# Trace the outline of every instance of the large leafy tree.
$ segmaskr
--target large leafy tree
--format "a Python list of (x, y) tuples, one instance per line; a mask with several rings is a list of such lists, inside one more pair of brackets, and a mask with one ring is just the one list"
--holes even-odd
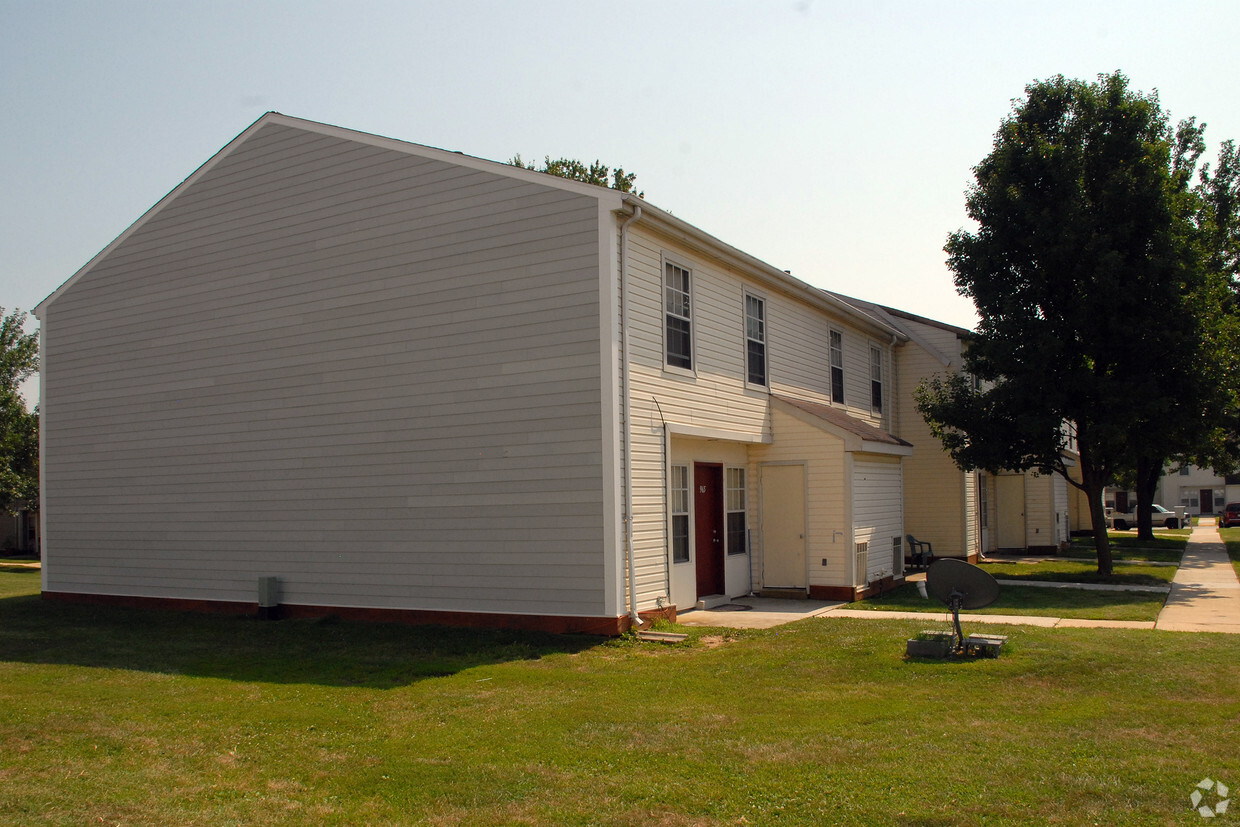
[[(1200, 304), (1215, 295), (1189, 177), (1181, 171), (1190, 161), (1156, 96), (1131, 90), (1124, 75), (1116, 73), (1088, 82), (1057, 77), (1030, 84), (997, 131), (992, 151), (978, 166), (965, 204), (978, 229), (952, 233), (945, 248), (959, 293), (973, 299), (981, 320), (964, 362), (976, 383), (961, 375), (933, 380), (918, 390), (918, 407), (959, 466), (993, 471), (1037, 469), (1059, 473), (1088, 495), (1100, 572), (1110, 575), (1112, 564), (1102, 500), (1103, 489), (1119, 471), (1134, 467), (1139, 453), (1133, 440), (1207, 416), (1193, 372), (1212, 347)], [(1079, 481), (1070, 472), (1072, 462), (1079, 462)]]
[(1170, 185), (1177, 229), (1185, 232), (1196, 254), (1187, 258), (1184, 268), (1197, 270), (1185, 277), (1184, 298), (1188, 312), (1166, 316), (1166, 325), (1179, 324), (1180, 349), (1172, 352), (1193, 358), (1162, 378), (1162, 394), (1148, 400), (1148, 409), (1132, 414), (1129, 445), (1133, 453), (1131, 470), (1138, 496), (1138, 528), (1140, 537), (1153, 538), (1149, 507), (1168, 461), (1174, 458), (1225, 471), (1235, 463), (1236, 361), (1238, 356), (1234, 286), (1235, 267), (1234, 240), (1236, 232), (1236, 176), (1234, 147), (1229, 141), (1219, 149), (1220, 170), (1212, 175), (1208, 164), (1201, 170), (1197, 186), (1190, 185), (1205, 146), (1203, 126), (1190, 119), (1179, 124), (1172, 144)]
[(0, 308), (0, 424), (0, 507), (15, 513), (21, 508), (38, 506), (38, 411), (28, 411), (20, 392), (21, 384), (38, 370), (38, 334), (25, 332), (27, 314), (18, 310), (5, 314), (4, 308)]

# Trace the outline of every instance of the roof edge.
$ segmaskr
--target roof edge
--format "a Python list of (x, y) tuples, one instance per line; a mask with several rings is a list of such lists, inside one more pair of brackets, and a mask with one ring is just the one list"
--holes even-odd
[(861, 311), (829, 292), (813, 286), (725, 242), (718, 238), (630, 193), (623, 194), (624, 205), (641, 208), (644, 218), (651, 218), (667, 232), (702, 252), (720, 259), (788, 292), (816, 307), (831, 312), (840, 313), (886, 335), (893, 335), (903, 342), (909, 337), (900, 329)]
[(50, 294), (35, 306), (32, 312), (40, 320), (50, 304), (170, 203), (185, 189), (197, 181), (264, 126), (275, 124), (362, 143), (412, 155), (417, 155), (478, 170), (520, 179), (543, 186), (565, 190), (597, 199), (613, 210), (622, 207), (621, 193), (607, 188), (518, 167), (503, 162), (491, 161), (462, 153), (409, 142), (286, 115), (269, 110), (252, 123), (203, 163), (152, 206)]
[(269, 111), (256, 120), (209, 158), (152, 206), (50, 294), (35, 306), (32, 312), (41, 321), (48, 306), (97, 264), (171, 202), (178, 194), (203, 176), (221, 160), (229, 155), (251, 135), (267, 123), (281, 116), (277, 113)]

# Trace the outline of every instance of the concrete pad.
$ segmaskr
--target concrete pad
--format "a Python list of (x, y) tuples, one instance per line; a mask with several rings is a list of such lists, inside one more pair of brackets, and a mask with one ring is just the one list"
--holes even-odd
[(712, 609), (695, 610), (678, 613), (676, 623), (689, 626), (708, 626), (743, 629), (765, 629), (820, 615), (844, 603), (824, 601), (746, 597), (734, 599), (731, 603)]

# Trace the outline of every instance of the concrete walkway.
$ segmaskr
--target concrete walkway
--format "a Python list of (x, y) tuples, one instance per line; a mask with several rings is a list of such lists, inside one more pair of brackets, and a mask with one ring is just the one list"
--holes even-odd
[[(1240, 584), (1215, 525), (1207, 524), (1194, 527), (1164, 607), (1156, 621), (1115, 621), (1023, 615), (968, 614), (962, 617), (970, 623), (1034, 626), (1048, 628), (1103, 628), (1240, 633)], [(914, 619), (931, 624), (950, 619), (950, 613), (943, 609), (932, 612), (876, 611), (849, 608), (849, 603), (761, 598), (737, 598), (729, 604), (714, 609), (685, 612), (678, 616), (677, 622), (682, 625), (733, 628), (769, 628), (809, 617), (832, 617), (874, 620), (891, 619)], [(1141, 587), (1039, 582), (1039, 586), (1109, 590), (1167, 591), (1165, 587)], [(924, 572), (910, 575), (909, 582), (924, 578)], [(1013, 581), (1012, 585), (1036, 585), (1028, 581)]]
[(1200, 631), (1240, 633), (1240, 583), (1215, 524), (1195, 526), (1179, 568), (1172, 582), (1171, 591), (1156, 624), (1156, 629), (1174, 631)]

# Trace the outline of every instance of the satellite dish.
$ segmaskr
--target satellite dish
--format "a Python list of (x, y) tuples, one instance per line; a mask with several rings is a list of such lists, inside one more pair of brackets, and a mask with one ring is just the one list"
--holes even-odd
[(980, 568), (958, 559), (943, 558), (932, 564), (927, 571), (926, 580), (928, 591), (949, 607), (953, 615), (957, 649), (963, 647), (963, 635), (960, 627), (959, 612), (963, 609), (978, 609), (990, 605), (999, 597), (999, 586), (992, 576)]

